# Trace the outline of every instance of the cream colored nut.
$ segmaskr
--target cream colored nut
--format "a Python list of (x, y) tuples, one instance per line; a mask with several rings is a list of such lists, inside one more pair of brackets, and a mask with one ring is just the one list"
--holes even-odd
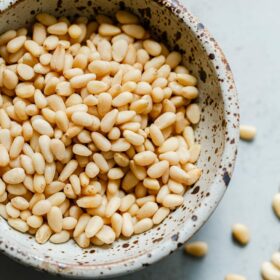
[(241, 224), (234, 224), (232, 228), (232, 233), (233, 237), (239, 244), (243, 245), (247, 245), (250, 240), (250, 234), (248, 229), (245, 225)]
[(68, 29), (69, 36), (74, 39), (76, 39), (80, 37), (82, 33), (82, 31), (79, 25), (75, 24), (72, 24)]
[(188, 119), (191, 123), (196, 124), (200, 121), (200, 109), (198, 105), (196, 104), (191, 104), (187, 107), (186, 111), (186, 115)]
[(139, 39), (143, 39), (145, 35), (145, 31), (143, 27), (139, 25), (133, 24), (126, 24), (122, 26), (122, 30), (128, 35), (134, 38)]
[(208, 247), (207, 243), (200, 241), (195, 241), (197, 242), (187, 243), (184, 248), (186, 253), (192, 256), (197, 257), (202, 257), (206, 255), (208, 251)]
[(49, 225), (52, 230), (53, 231), (57, 233), (62, 231), (62, 227), (63, 218), (61, 210), (56, 206), (52, 206), (48, 213), (47, 214), (47, 220)]
[(32, 126), (34, 130), (38, 132), (38, 133), (42, 135), (46, 135), (50, 137), (52, 137), (54, 133), (52, 126), (46, 121), (43, 119), (34, 119), (36, 120), (32, 121)]
[(146, 152), (141, 152), (136, 154), (133, 158), (137, 165), (144, 166), (146, 166), (152, 164), (156, 159), (156, 154), (150, 151), (144, 151)]
[[(7, 166), (10, 160), (9, 154), (6, 148), (3, 144), (0, 144), (0, 165), (1, 167), (6, 166)], [(1, 195), (1, 190), (0, 193)]]
[(64, 230), (58, 233), (53, 234), (50, 238), (50, 242), (57, 244), (61, 244), (67, 242), (70, 238), (70, 233), (68, 231)]
[(96, 234), (96, 237), (104, 243), (106, 244), (110, 244), (114, 242), (115, 241), (116, 235), (112, 228), (110, 226), (104, 225), (103, 226), (100, 231)]
[(85, 229), (85, 233), (88, 238), (90, 238), (96, 235), (99, 230), (103, 227), (104, 223), (102, 218), (98, 216), (94, 216), (89, 220)]
[(122, 24), (133, 24), (138, 23), (139, 20), (138, 19), (135, 15), (132, 14), (127, 11), (123, 10), (120, 10), (116, 12), (116, 17), (118, 21)]
[(273, 253), (273, 254), (271, 258), (271, 261), (273, 265), (275, 265), (279, 270), (280, 268), (280, 252), (277, 252)]
[(22, 168), (16, 167), (18, 168), (14, 168), (4, 173), (2, 179), (3, 177), (4, 182), (6, 182), (8, 184), (18, 184), (23, 182), (25, 177), (25, 172), (23, 168)]
[(105, 36), (113, 36), (117, 35), (122, 32), (121, 31), (120, 28), (117, 27), (117, 26), (106, 23), (102, 23), (99, 27), (98, 31), (100, 35)]
[(8, 69), (5, 69), (3, 72), (3, 84), (7, 89), (11, 90), (15, 89), (18, 83), (18, 78), (15, 72), (12, 71)]
[(148, 53), (153, 56), (157, 56), (160, 55), (162, 49), (160, 44), (157, 42), (153, 40), (146, 40), (144, 41), (143, 42), (143, 46)]
[(251, 141), (255, 138), (256, 134), (256, 128), (254, 126), (246, 125), (240, 125), (240, 137), (242, 140)]
[(154, 178), (158, 178), (162, 177), (167, 170), (168, 170), (169, 166), (169, 165), (168, 161), (164, 160), (162, 161), (158, 161), (160, 162), (155, 163), (148, 168), (147, 173), (149, 177)]
[(278, 218), (280, 218), (280, 193), (276, 193), (278, 194), (275, 194), (273, 198), (272, 205), (274, 211)]
[(36, 241), (40, 244), (42, 244), (46, 243), (49, 239), (52, 233), (52, 232), (49, 226), (45, 224), (43, 224), (38, 230), (36, 233), (35, 237)]
[(155, 225), (159, 224), (169, 215), (170, 211), (170, 209), (165, 207), (160, 207), (154, 215), (152, 219), (152, 220)]
[(51, 203), (47, 200), (42, 200), (38, 201), (33, 207), (32, 210), (32, 214), (37, 216), (41, 216), (46, 214), (50, 211), (51, 207)]
[(7, 47), (7, 51), (10, 53), (15, 53), (20, 50), (23, 46), (25, 41), (26, 41), (26, 36), (20, 36), (16, 37), (8, 42)]
[(264, 279), (271, 280), (275, 280), (280, 279), (280, 270), (271, 263), (269, 262), (264, 262), (261, 267), (261, 273), (264, 278)]
[(247, 279), (243, 276), (235, 274), (228, 274), (227, 276), (226, 274), (225, 280), (245, 280)]
[(184, 198), (180, 195), (173, 194), (169, 194), (163, 199), (162, 204), (165, 207), (170, 208), (172, 209), (179, 206), (183, 204), (184, 200)]
[(139, 234), (145, 232), (149, 230), (153, 227), (153, 221), (149, 218), (145, 218), (137, 222), (134, 226), (134, 232), (135, 234)]
[(100, 205), (102, 201), (102, 197), (98, 194), (94, 196), (89, 196), (80, 198), (76, 201), (77, 205), (82, 208), (96, 208)]
[(29, 227), (26, 222), (18, 218), (9, 218), (8, 221), (9, 225), (16, 230), (24, 233), (28, 231)]
[(49, 33), (53, 35), (64, 35), (66, 34), (68, 30), (68, 26), (67, 25), (65, 22), (59, 22), (54, 24), (53, 24), (48, 27), (47, 29), (48, 33)]

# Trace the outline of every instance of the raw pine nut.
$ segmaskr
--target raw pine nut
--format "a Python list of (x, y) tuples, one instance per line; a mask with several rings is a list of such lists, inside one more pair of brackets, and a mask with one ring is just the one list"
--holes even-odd
[(152, 220), (155, 225), (159, 224), (167, 217), (170, 212), (170, 209), (165, 207), (160, 207), (154, 215), (152, 219)]
[(158, 206), (157, 203), (148, 201), (138, 210), (137, 215), (136, 215), (138, 219), (149, 218), (153, 216), (156, 212), (158, 210)]
[(31, 80), (34, 76), (35, 74), (33, 68), (26, 64), (18, 64), (17, 67), (17, 72), (18, 74), (22, 79), (28, 81), (26, 80)]
[(102, 197), (98, 194), (94, 196), (89, 196), (80, 198), (76, 201), (78, 206), (82, 208), (96, 208), (100, 205), (102, 201)]
[(243, 276), (235, 274), (228, 274), (227, 276), (226, 274), (225, 280), (245, 280), (247, 279)]
[(134, 227), (132, 221), (131, 215), (127, 212), (123, 214), (123, 218), (122, 231), (122, 235), (126, 237), (130, 237), (133, 233), (134, 231)]
[(11, 201), (12, 206), (16, 208), (17, 209), (22, 211), (27, 209), (29, 207), (29, 203), (28, 202), (25, 198), (21, 197), (14, 197)]
[(123, 133), (124, 138), (131, 144), (137, 146), (142, 145), (144, 142), (144, 137), (134, 132), (129, 130), (125, 130)]
[(122, 10), (118, 11), (117, 10), (116, 16), (117, 20), (122, 24), (133, 24), (138, 23), (139, 20), (138, 19), (136, 16), (126, 11)]
[(280, 270), (271, 263), (269, 262), (264, 262), (261, 267), (261, 273), (265, 280), (266, 279), (271, 280), (275, 280), (280, 279)]
[(102, 23), (99, 27), (98, 31), (100, 35), (105, 36), (113, 36), (117, 35), (122, 32), (121, 31), (120, 28), (117, 27), (117, 26), (106, 23)]
[(51, 207), (51, 203), (47, 200), (41, 200), (39, 201), (33, 206), (32, 211), (33, 215), (40, 216), (47, 214), (50, 211)]
[(169, 53), (166, 59), (166, 64), (168, 64), (171, 68), (172, 69), (176, 67), (181, 61), (182, 58), (180, 53), (179, 53), (175, 51)]
[(89, 247), (90, 243), (90, 239), (86, 237), (86, 235), (87, 234), (83, 233), (82, 234), (74, 238), (77, 243), (81, 248), (85, 248)]
[(114, 197), (110, 199), (106, 207), (105, 214), (106, 217), (111, 217), (119, 208), (121, 204), (121, 199), (118, 197)]
[(30, 227), (35, 228), (35, 229), (40, 228), (43, 223), (43, 218), (40, 216), (39, 216), (32, 215), (28, 217), (26, 221), (26, 222)]
[(62, 228), (65, 230), (73, 230), (77, 224), (77, 219), (76, 219), (73, 217), (65, 217), (62, 222)]
[(141, 166), (146, 166), (151, 164), (156, 160), (156, 156), (155, 153), (148, 151), (143, 152), (139, 153), (134, 156), (134, 160), (136, 163), (137, 164)]
[(85, 229), (85, 233), (88, 238), (90, 238), (96, 235), (98, 231), (102, 228), (104, 224), (103, 219), (98, 216), (93, 216), (88, 222)]
[(186, 253), (192, 256), (197, 257), (202, 257), (206, 255), (208, 251), (208, 247), (207, 243), (200, 241), (195, 241), (197, 242), (187, 243), (184, 248)]
[(240, 125), (240, 137), (242, 140), (251, 141), (255, 138), (256, 134), (256, 128), (254, 126), (244, 125)]
[(180, 206), (182, 203), (183, 205), (184, 200), (182, 196), (180, 195), (173, 194), (169, 194), (163, 199), (162, 204), (165, 208), (166, 207), (173, 209), (172, 208)]
[(153, 227), (153, 221), (149, 218), (145, 218), (137, 222), (134, 226), (134, 232), (135, 234), (139, 234), (149, 230)]
[(72, 160), (68, 162), (65, 166), (61, 172), (59, 177), (58, 179), (63, 182), (71, 176), (72, 174), (76, 169), (78, 165), (77, 161), (76, 160)]
[(55, 233), (61, 232), (62, 228), (62, 224), (63, 218), (61, 210), (56, 206), (52, 206), (48, 213), (47, 214), (47, 218), (48, 224), (52, 230), (52, 231), (57, 232)]
[(120, 40), (113, 42), (112, 49), (112, 56), (115, 61), (120, 62), (124, 59), (127, 53), (128, 49), (128, 42), (125, 40), (120, 39)]
[(0, 144), (0, 166), (7, 166), (10, 161), (10, 158), (8, 152), (6, 148), (3, 144)]
[(154, 124), (160, 128), (161, 130), (166, 128), (171, 125), (176, 121), (176, 115), (174, 113), (170, 112), (167, 112), (163, 114), (155, 120)]
[(177, 74), (176, 76), (176, 80), (183, 86), (195, 86), (197, 82), (196, 78), (193, 76), (189, 74), (185, 74), (185, 73), (183, 74)]
[(119, 209), (122, 212), (126, 212), (135, 202), (135, 196), (131, 194), (129, 194), (125, 196), (121, 199), (121, 201)]
[(26, 36), (20, 36), (16, 37), (8, 42), (7, 47), (7, 51), (10, 53), (15, 53), (20, 50), (23, 46), (25, 41), (26, 41)]
[(276, 193), (278, 194), (275, 194), (273, 198), (272, 205), (274, 211), (278, 218), (280, 218), (280, 193)]
[(47, 224), (43, 224), (38, 230), (36, 233), (35, 237), (36, 241), (40, 244), (42, 244), (46, 243), (49, 239), (52, 233), (52, 232), (50, 228)]
[(96, 234), (96, 237), (104, 243), (106, 244), (110, 244), (114, 242), (115, 241), (116, 235), (112, 228), (110, 226), (104, 225), (103, 226), (100, 231)]
[(70, 233), (68, 231), (64, 230), (58, 233), (53, 234), (50, 238), (50, 242), (57, 244), (59, 244), (67, 242), (70, 238)]
[(188, 119), (191, 123), (196, 124), (199, 122), (200, 118), (200, 110), (198, 105), (196, 104), (191, 104), (187, 107), (186, 114), (186, 115)]
[(128, 35), (134, 38), (139, 39), (143, 39), (143, 38), (145, 35), (145, 31), (143, 27), (139, 25), (133, 24), (124, 24), (126, 25), (122, 25), (122, 30)]
[(24, 233), (28, 231), (29, 227), (26, 222), (18, 218), (9, 218), (8, 221), (9, 225), (16, 230), (21, 232)]
[(169, 165), (168, 161), (164, 160), (162, 161), (157, 162), (159, 163), (154, 163), (153, 165), (148, 168), (147, 173), (149, 177), (154, 178), (158, 178), (162, 176), (166, 172), (169, 167)]
[(117, 239), (120, 235), (122, 230), (123, 219), (121, 215), (117, 213), (114, 213), (111, 218), (111, 223), (113, 231), (114, 230), (116, 237)]
[(25, 172), (23, 168), (14, 168), (10, 170), (3, 174), (3, 177), (2, 177), (5, 183), (6, 182), (8, 184), (17, 184), (22, 183), (25, 177)]
[(272, 256), (271, 258), (271, 262), (279, 269), (280, 269), (280, 254), (279, 252), (275, 252)]
[(245, 246), (246, 245), (247, 245), (250, 240), (250, 234), (248, 229), (245, 225), (241, 224), (234, 224), (232, 228), (232, 234), (234, 239), (240, 244)]

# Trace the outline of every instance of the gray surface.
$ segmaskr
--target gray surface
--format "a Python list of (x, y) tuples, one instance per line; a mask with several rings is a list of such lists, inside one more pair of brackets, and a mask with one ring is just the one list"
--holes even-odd
[[(184, 0), (187, 6), (206, 25), (223, 48), (232, 68), (240, 95), (242, 123), (255, 124), (258, 129), (258, 135), (254, 143), (241, 143), (234, 177), (222, 202), (209, 221), (193, 239), (208, 241), (209, 247), (209, 254), (202, 260), (195, 260), (184, 255), (181, 250), (168, 257), (156, 264), (137, 273), (122, 278), (126, 280), (139, 279), (153, 279), (222, 280), (228, 272), (242, 273), (250, 279), (260, 279), (259, 268), (262, 261), (268, 259), (273, 252), (279, 248), (279, 233), (280, 225), (271, 210), (271, 199), (279, 187), (280, 181), (279, 163), (280, 153), (279, 145), (280, 141), (280, 134), (277, 129), (280, 118), (280, 112), (279, 108), (280, 98), (279, 92), (280, 86), (279, 74), (280, 70), (279, 54), (280, 46), (279, 32), (280, 20), (279, 14), (280, 4), (279, 0), (191, 0)], [(39, 278), (52, 280), (60, 279), (49, 275), (40, 273), (15, 263), (4, 256), (0, 256), (0, 263), (1, 279), (26, 279), (31, 280)], [(252, 242), (245, 248), (241, 248), (232, 242), (230, 233), (231, 225), (236, 222), (241, 222), (248, 225), (252, 233)]]

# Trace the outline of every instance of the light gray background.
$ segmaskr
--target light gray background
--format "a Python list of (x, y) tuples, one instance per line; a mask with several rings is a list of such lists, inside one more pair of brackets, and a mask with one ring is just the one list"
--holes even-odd
[[(223, 200), (214, 214), (209, 221), (193, 239), (204, 240), (209, 244), (209, 254), (202, 260), (198, 260), (185, 256), (181, 250), (142, 271), (121, 278), (125, 280), (161, 279), (212, 280), (222, 280), (227, 273), (231, 272), (243, 274), (249, 279), (260, 279), (259, 269), (262, 261), (270, 258), (271, 254), (279, 248), (279, 238), (280, 224), (271, 209), (271, 201), (274, 194), (279, 189), (280, 179), (280, 135), (279, 129), (280, 113), (279, 107), (280, 101), (280, 38), (279, 34), (280, 20), (279, 12), (280, 8), (280, 0), (184, 0), (185, 5), (205, 24), (220, 44), (226, 55), (232, 68), (239, 93), (241, 106), (241, 122), (256, 125), (258, 132), (256, 140), (252, 143), (240, 143), (239, 155), (233, 179)], [(0, 255), (0, 263), (1, 279), (12, 279), (33, 280), (42, 279), (55, 280), (59, 278), (37, 272), (16, 263), (4, 256)], [(246, 248), (242, 248), (232, 242), (231, 237), (231, 225), (236, 222), (242, 222), (249, 226), (252, 236), (252, 241)]]

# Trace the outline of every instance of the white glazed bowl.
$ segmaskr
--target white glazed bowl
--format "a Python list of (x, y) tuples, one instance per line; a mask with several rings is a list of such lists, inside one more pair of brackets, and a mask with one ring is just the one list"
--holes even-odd
[(80, 248), (72, 241), (62, 245), (56, 245), (49, 243), (42, 245), (37, 244), (31, 236), (17, 232), (10, 228), (4, 220), (0, 218), (0, 250), (16, 260), (39, 269), (68, 276), (92, 278), (117, 275), (133, 271), (146, 266), (173, 252), (196, 232), (209, 217), (221, 199), (229, 183), (234, 166), (237, 149), (239, 121), (238, 102), (232, 74), (228, 64), (222, 52), (215, 41), (200, 22), (195, 18), (176, 0), (125, 0), (121, 1), (113, 0), (59, 0), (55, 1), (39, 0), (0, 1), (0, 33), (12, 28), (19, 28), (32, 22), (35, 14), (43, 11), (60, 16), (71, 15), (94, 16), (95, 12), (112, 15), (119, 9), (128, 9), (139, 15), (145, 26), (149, 26), (154, 35), (163, 40), (172, 48), (181, 50), (184, 54), (183, 60), (185, 64), (199, 80), (200, 97), (199, 102), (202, 109), (202, 119), (196, 130), (196, 136), (202, 146), (201, 155), (198, 164), (204, 171), (200, 181), (185, 194), (183, 205), (167, 217), (165, 221), (151, 230), (143, 234), (134, 236), (127, 240), (120, 240), (109, 246), (100, 248), (94, 247), (84, 250)]

